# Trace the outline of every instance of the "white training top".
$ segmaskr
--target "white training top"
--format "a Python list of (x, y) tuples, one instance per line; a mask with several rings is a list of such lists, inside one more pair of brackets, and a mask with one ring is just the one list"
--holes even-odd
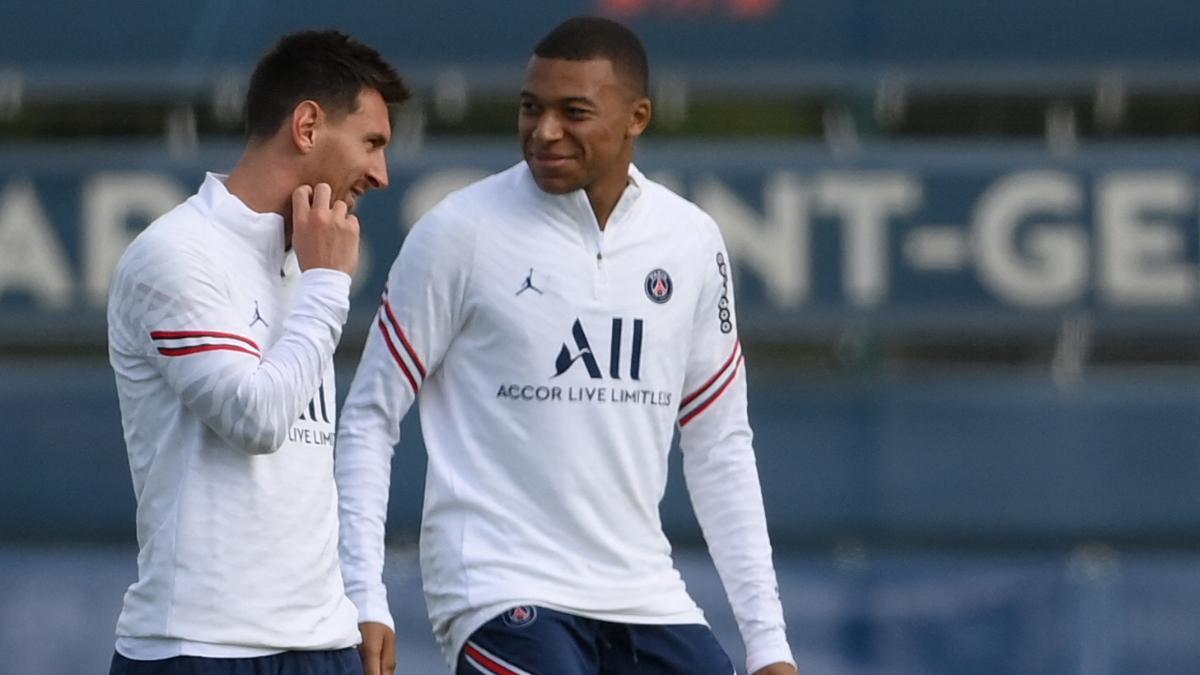
[(209, 174), (198, 193), (153, 223), (135, 239), (118, 263), (108, 303), (109, 344), (137, 504), (138, 580), (128, 589), (117, 627), (117, 651), (129, 658), (149, 660), (178, 656), (249, 657), (293, 649), (347, 648), (359, 642), (356, 610), (345, 595), (337, 558), (337, 498), (333, 477), (335, 392), (332, 356), (348, 312), (350, 276), (327, 268), (300, 272), (293, 254), (284, 250), (284, 222), (280, 215), (255, 213), (227, 191), (220, 176)]
[(673, 430), (680, 424), (686, 478), (694, 506), (746, 643), (751, 671), (774, 661), (793, 661), (785, 634), (746, 412), (744, 367), (737, 337), (729, 266), (718, 227), (703, 211), (631, 168), (630, 183), (602, 231), (583, 191), (557, 196), (539, 190), (524, 162), (450, 195), (418, 222), (403, 244), (346, 403), (339, 429), (336, 469), (341, 505), (343, 575), (363, 621), (391, 622), (381, 577), (390, 461), (402, 418), (418, 394), (428, 462), (420, 551), (424, 589), (434, 631), (450, 664), (474, 629), (512, 605), (539, 604), (602, 620), (643, 624), (704, 623), (703, 615), (686, 591), (661, 528), (659, 504), (665, 489)]

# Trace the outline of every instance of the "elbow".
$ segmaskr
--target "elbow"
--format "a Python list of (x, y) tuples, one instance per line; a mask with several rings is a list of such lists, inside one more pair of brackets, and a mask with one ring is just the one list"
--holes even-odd
[(284, 411), (284, 406), (268, 404), (275, 399), (269, 397), (235, 397), (226, 404), (222, 417), (228, 424), (226, 437), (231, 443), (249, 455), (266, 455), (276, 453), (286, 442), (291, 428), (296, 421), (295, 417)]
[(266, 442), (251, 442), (245, 443), (240, 446), (247, 454), (254, 455), (267, 455), (275, 453), (283, 444), (270, 441)]
[(243, 425), (231, 435), (230, 442), (248, 454), (253, 455), (268, 455), (277, 452), (285, 443), (287, 436), (287, 431), (284, 427), (271, 428), (251, 423)]

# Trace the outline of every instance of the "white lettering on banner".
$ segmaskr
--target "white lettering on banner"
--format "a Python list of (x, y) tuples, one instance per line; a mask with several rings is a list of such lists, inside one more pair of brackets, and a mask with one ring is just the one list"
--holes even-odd
[[(1190, 307), (1200, 305), (1200, 266), (1196, 247), (1197, 187), (1190, 169), (1119, 171), (1091, 176), (1065, 170), (1037, 169), (997, 174), (978, 196), (960, 188), (945, 196), (939, 187), (945, 176), (923, 177), (915, 171), (851, 170), (802, 174), (784, 169), (761, 174), (762, 205), (734, 190), (717, 174), (658, 173), (716, 218), (735, 261), (759, 282), (766, 296), (758, 300), (762, 309), (799, 310), (811, 299), (816, 276), (840, 275), (840, 286), (828, 300), (859, 310), (886, 305), (898, 279), (944, 279), (949, 284), (967, 284), (974, 273), (987, 296), (976, 301), (1026, 309), (1056, 308), (1086, 301), (1111, 308)], [(35, 182), (19, 173), (0, 186), (0, 305), (21, 294), (43, 310), (67, 310), (82, 301), (90, 308), (103, 307), (114, 265), (139, 228), (186, 199), (186, 191), (166, 172), (99, 172), (83, 176), (80, 193), (78, 269), (65, 253), (61, 238), (73, 223), (51, 223)], [(418, 175), (398, 200), (397, 216), (404, 230), (445, 195), (486, 175), (479, 169), (448, 169)], [(813, 248), (815, 223), (831, 222), (840, 234), (841, 256), (818, 260)], [(378, 260), (365, 248), (355, 286), (370, 275), (370, 263), (390, 262), (396, 251), (377, 251)], [(942, 297), (933, 289), (923, 297), (935, 307)], [(963, 221), (946, 220), (947, 210), (958, 212)], [(962, 297), (962, 290), (948, 289), (949, 294)]]
[(734, 193), (714, 176), (706, 176), (697, 183), (692, 192), (692, 199), (713, 217), (720, 226), (731, 254), (740, 264), (755, 271), (775, 305), (789, 309), (798, 307), (807, 299), (811, 284), (810, 259), (810, 219), (812, 191), (803, 187), (797, 175), (786, 170), (769, 174), (764, 181), (764, 213), (761, 218)]
[(913, 213), (921, 204), (921, 187), (916, 179), (906, 174), (870, 173), (857, 173), (851, 175), (837, 174), (823, 175), (818, 184), (818, 197), (822, 211), (841, 216), (843, 238), (843, 287), (850, 303), (858, 307), (877, 307), (886, 297), (890, 269), (887, 224), (891, 216)]
[(908, 231), (903, 243), (903, 254), (906, 261), (916, 270), (951, 272), (962, 270), (970, 261), (970, 254), (967, 231), (960, 226), (940, 224), (925, 224)]
[[(83, 275), (86, 297), (94, 307), (104, 307), (112, 274), (121, 255), (140, 229), (184, 200), (187, 196), (176, 180), (162, 174), (142, 172), (122, 173), (98, 173), (87, 181), (83, 189), (82, 223), (83, 227)], [(130, 221), (134, 216), (140, 221), (137, 229), (129, 227)]]
[(65, 309), (71, 305), (74, 284), (67, 259), (41, 204), (33, 184), (25, 179), (18, 179), (10, 182), (0, 195), (0, 298), (9, 290), (28, 293), (37, 305), (44, 309)]
[(1099, 288), (1112, 305), (1187, 305), (1197, 299), (1197, 270), (1184, 264), (1179, 258), (1185, 251), (1185, 240), (1179, 222), (1169, 216), (1184, 216), (1191, 212), (1195, 194), (1186, 176), (1173, 172), (1123, 172), (1105, 175), (1099, 183), (1096, 218), (1099, 243)]
[(1088, 277), (1088, 243), (1081, 225), (1075, 222), (1029, 222), (1027, 235), (1019, 237), (1018, 229), (1038, 214), (1048, 214), (1066, 220), (1078, 217), (1083, 200), (1079, 179), (1068, 173), (1052, 171), (1026, 171), (1005, 176), (993, 183), (979, 200), (973, 219), (973, 247), (979, 274), (984, 285), (1005, 301), (1024, 307), (1046, 307), (1077, 301), (1086, 288)]

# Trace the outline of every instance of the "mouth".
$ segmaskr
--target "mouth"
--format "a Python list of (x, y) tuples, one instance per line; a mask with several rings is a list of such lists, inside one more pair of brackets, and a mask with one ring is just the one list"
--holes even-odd
[(565, 166), (572, 158), (567, 155), (561, 155), (553, 153), (543, 152), (531, 152), (528, 156), (531, 162), (542, 168), (549, 169), (556, 169)]

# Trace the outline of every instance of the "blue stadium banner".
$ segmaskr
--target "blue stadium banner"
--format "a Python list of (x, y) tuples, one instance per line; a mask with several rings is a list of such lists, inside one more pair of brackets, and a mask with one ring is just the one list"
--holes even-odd
[(1200, 8), (1193, 0), (1140, 0), (1136, 2), (1105, 2), (1084, 12), (1074, 0), (1011, 0), (953, 5), (941, 0), (802, 0), (548, 0), (528, 1), (460, 0), (420, 3), (297, 0), (287, 3), (177, 3), (151, 11), (138, 2), (51, 3), (7, 3), (0, 27), (0, 65), (24, 78), (35, 92), (56, 80), (88, 90), (106, 82), (155, 91), (186, 89), (231, 74), (246, 76), (255, 61), (281, 34), (303, 28), (338, 27), (378, 47), (406, 73), (421, 79), (442, 68), (519, 71), (537, 41), (559, 21), (577, 14), (603, 14), (627, 22), (644, 38), (656, 72), (695, 72), (700, 83), (714, 72), (733, 73), (744, 84), (771, 69), (795, 77), (808, 68), (822, 71), (941, 70), (951, 63), (971, 69), (1001, 67), (1027, 83), (1039, 68), (1144, 67), (1174, 66), (1184, 72), (1195, 65), (1200, 46), (1194, 39)]
[[(733, 259), (743, 330), (769, 330), (782, 337), (858, 317), (888, 325), (919, 323), (923, 330), (955, 331), (968, 320), (1001, 325), (1050, 319), (1079, 312), (1151, 332), (1193, 330), (1200, 301), (1200, 239), (1197, 232), (1199, 154), (1184, 148), (1090, 150), (1063, 161), (1037, 148), (1003, 149), (982, 145), (869, 148), (853, 160), (834, 160), (821, 147), (738, 144), (647, 145), (638, 161), (643, 170), (705, 208), (721, 225)], [(100, 316), (114, 264), (132, 237), (146, 224), (187, 197), (201, 182), (205, 168), (226, 169), (236, 161), (236, 147), (208, 148), (188, 160), (173, 160), (162, 151), (112, 151), (68, 147), (0, 152), (0, 325), (12, 330), (25, 318)], [(515, 146), (499, 144), (428, 146), (416, 155), (392, 158), (390, 189), (369, 195), (360, 206), (366, 247), (353, 301), (358, 310), (369, 311), (407, 228), (445, 193), (519, 160)]]

